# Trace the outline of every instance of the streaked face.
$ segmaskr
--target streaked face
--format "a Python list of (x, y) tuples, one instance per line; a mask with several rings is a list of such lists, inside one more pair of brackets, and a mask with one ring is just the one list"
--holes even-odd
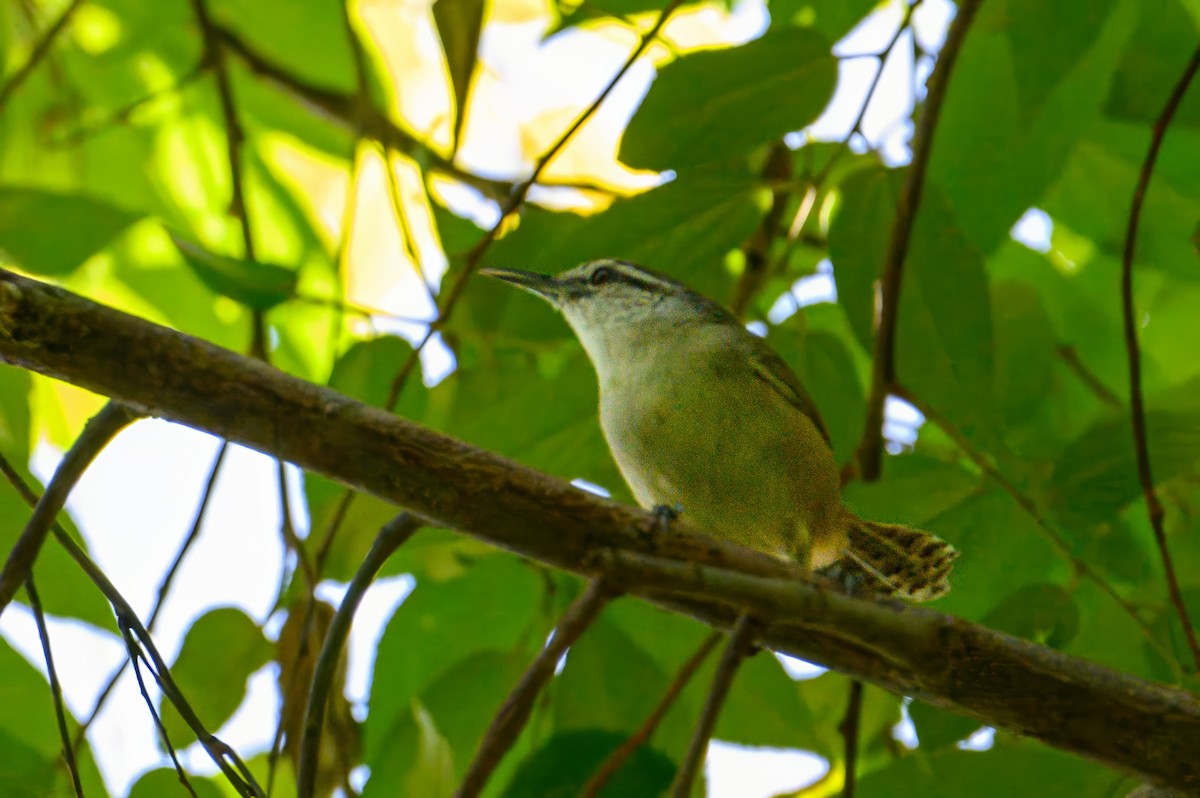
[(726, 321), (728, 312), (676, 281), (628, 262), (612, 259), (602, 259), (583, 264), (553, 277), (520, 270), (484, 269), (479, 273), (509, 282), (549, 301), (563, 314), (598, 369), (603, 370), (610, 357), (621, 356), (634, 346), (643, 345), (657, 329), (675, 327), (681, 324)]

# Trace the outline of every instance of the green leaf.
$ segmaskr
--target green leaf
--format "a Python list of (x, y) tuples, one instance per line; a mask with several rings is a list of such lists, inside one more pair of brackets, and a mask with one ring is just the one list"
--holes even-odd
[(874, 0), (771, 0), (769, 6), (772, 27), (787, 26), (800, 26), (811, 27), (823, 34), (829, 41), (836, 42), (848, 33), (879, 4)]
[(387, 675), (374, 681), (364, 733), (366, 761), (372, 762), (393, 751), (393, 727), (413, 722), (412, 700), (455, 665), (482, 652), (512, 653), (517, 656), (531, 655), (543, 640), (530, 634), (541, 600), (542, 584), (534, 570), (512, 556), (498, 555), (481, 560), (463, 575), (440, 583), (427, 580), (420, 582), (387, 625), (379, 644), (375, 673)]
[[(181, 783), (179, 774), (172, 768), (160, 768), (146, 772), (131, 788), (127, 798), (167, 798), (171, 796), (184, 796), (191, 795)], [(224, 798), (225, 794), (217, 783), (210, 779), (204, 778), (188, 773), (188, 780), (197, 798)]]
[[(914, 224), (902, 276), (895, 357), (899, 383), (947, 417), (969, 435), (994, 436), (992, 372), (993, 339), (988, 281), (980, 251), (966, 236), (936, 184), (927, 182)], [(842, 203), (830, 228), (829, 247), (838, 287), (838, 299), (863, 349), (871, 351), (876, 300), (874, 287), (884, 267), (902, 182), (900, 173), (878, 167), (854, 174), (843, 185)]]
[[(50, 761), (20, 737), (11, 734), (6, 731), (0, 731), (0, 791), (4, 795), (13, 798), (42, 798), (53, 794), (52, 790), (55, 780), (55, 770)], [(41, 713), (46, 714), (45, 708), (40, 708)]]
[(885, 260), (892, 221), (896, 213), (896, 199), (903, 183), (903, 172), (875, 166), (860, 171), (848, 177), (841, 187), (841, 199), (831, 223), (828, 236), (829, 257), (834, 266), (839, 303), (845, 310), (847, 320), (861, 347), (868, 352), (872, 350), (874, 315), (874, 286), (879, 277)]
[[(640, 725), (667, 685), (668, 672), (606, 614), (599, 618), (569, 651), (566, 664), (554, 685), (554, 711), (558, 728), (564, 730), (605, 730), (628, 733)], [(669, 727), (661, 730), (667, 739), (673, 736)]]
[(1108, 795), (1115, 778), (1112, 772), (1097, 764), (1053, 750), (1032, 742), (1003, 742), (987, 751), (981, 752), (945, 749), (928, 756), (909, 756), (869, 774), (859, 782), (859, 794), (865, 798), (890, 798), (901, 795), (919, 795), (925, 798), (958, 798), (967, 795), (989, 798), (1013, 795), (1014, 779), (1019, 779), (1021, 795), (1031, 798), (1055, 798), (1066, 795)]
[(909, 706), (909, 714), (917, 732), (920, 752), (927, 753), (936, 751), (965, 739), (981, 727), (979, 721), (949, 712), (921, 701), (913, 701)]
[[(433, 428), (482, 447), (505, 454), (530, 466), (566, 479), (582, 478), (618, 492), (625, 488), (606, 445), (599, 425), (596, 379), (590, 362), (574, 342), (568, 344), (563, 359), (547, 357), (534, 360), (525, 353), (498, 351), (491, 353), (488, 367), (465, 367), (430, 391), (430, 410), (421, 420)], [(497, 419), (513, 419), (510, 423), (496, 424)], [(538, 413), (528, 413), (530, 407), (538, 407)]]
[(252, 309), (265, 311), (291, 298), (295, 293), (298, 275), (293, 270), (278, 265), (241, 260), (211, 253), (195, 244), (172, 235), (172, 239), (186, 263), (207, 286), (216, 293), (230, 298)]
[(1069, 7), (1035, 0), (1004, 0), (983, 5), (961, 52), (940, 117), (928, 175), (940, 185), (964, 233), (981, 251), (990, 252), (1003, 242), (1011, 225), (1052, 185), (1072, 147), (1098, 115), (1117, 63), (1117, 54), (1127, 38), (1140, 4), (1129, 0), (1085, 0)]
[[(1056, 511), (1067, 525), (1110, 518), (1141, 494), (1128, 417), (1115, 415), (1092, 426), (1064, 450), (1056, 463), (1049, 497)], [(1156, 483), (1163, 484), (1193, 466), (1200, 458), (1200, 414), (1151, 410), (1146, 413), (1147, 439)]]
[(450, 666), (421, 692), (421, 703), (429, 712), (452, 754), (455, 774), (461, 778), (469, 764), (485, 732), (507, 697), (518, 682), (527, 664), (517, 657), (496, 651), (480, 651)]
[(334, 0), (314, 0), (298, 3), (287, 0), (256, 0), (252, 4), (233, 0), (213, 0), (210, 13), (269, 61), (308, 83), (349, 92), (355, 91), (356, 85), (352, 49), (348, 38), (341, 3)]
[(30, 408), (32, 379), (30, 372), (7, 364), (0, 364), (0, 449), (11, 463), (28, 463), (30, 456), (31, 432)]
[[(1104, 110), (1109, 116), (1118, 119), (1151, 123), (1158, 118), (1189, 57), (1195, 48), (1197, 34), (1200, 29), (1200, 6), (1193, 3), (1191, 9), (1177, 0), (1163, 0), (1151, 7), (1140, 6), (1140, 17), (1121, 58)], [(1172, 120), (1172, 126), (1200, 126), (1200, 94), (1187, 92)]]
[(1059, 347), (1052, 323), (1035, 290), (1026, 284), (1014, 283), (993, 283), (991, 295), (993, 322), (995, 326), (995, 392), (998, 410), (1006, 427), (1018, 425), (1033, 417), (1052, 391), (1055, 368), (1054, 356)]
[[(502, 795), (506, 798), (566, 798), (577, 795), (610, 753), (626, 739), (624, 735), (596, 729), (562, 732), (551, 738), (536, 752), (524, 761), (512, 781)], [(623, 796), (650, 796), (662, 794), (669, 786), (677, 766), (657, 750), (643, 746), (637, 749), (599, 794), (608, 798)]]
[[(743, 663), (738, 669), (714, 734), (719, 739), (743, 745), (818, 750), (821, 744), (819, 738), (814, 732), (815, 718), (776, 658), (765, 652)], [(710, 678), (698, 673), (699, 684), (710, 684)], [(710, 664), (715, 664), (717, 657), (710, 658)]]
[(930, 530), (952, 542), (961, 552), (954, 569), (951, 592), (937, 603), (938, 610), (975, 620), (981, 620), (1017, 588), (1031, 583), (1064, 582), (1070, 577), (1066, 561), (1047, 535), (1007, 494), (995, 487), (968, 497), (926, 524)]
[(362, 793), (362, 798), (381, 798), (401, 795), (421, 796), (425, 798), (450, 798), (456, 785), (452, 767), (452, 754), (448, 745), (430, 714), (418, 700), (413, 699), (390, 727), (385, 747), (380, 748), (375, 758), (367, 757), (367, 763), (371, 771), (371, 777)]
[[(1115, 264), (1121, 262), (1132, 196), (1150, 142), (1150, 130), (1142, 124), (1108, 123), (1094, 126), (1069, 155), (1054, 190), (1047, 197), (1042, 207), (1059, 223), (1086, 237), (1100, 253), (1108, 255)], [(1170, 276), (1194, 282), (1200, 273), (1196, 248), (1191, 240), (1200, 214), (1200, 171), (1194, 154), (1200, 146), (1200, 129), (1181, 127), (1172, 129), (1160, 151), (1141, 213), (1135, 263), (1161, 270)], [(1101, 267), (1104, 261), (1073, 257), (1077, 268)], [(1112, 289), (1110, 294), (1114, 303), (1119, 295)]]
[[(61, 546), (55, 540), (49, 540), (43, 548), (34, 566), (33, 572), (43, 606), (48, 614), (81, 620), (103, 631), (114, 632), (116, 629), (111, 608)], [(11, 551), (32, 511), (6, 482), (0, 490), (0, 518), (6, 519), (7, 523), (0, 523), (0, 550)], [(11, 463), (28, 485), (37, 491), (38, 481), (19, 460)], [(63, 514), (60, 519), (78, 544), (87, 549), (68, 517)], [(18, 600), (24, 601), (23, 594), (18, 594)]]
[[(240, 610), (233, 608), (219, 608), (210, 611), (196, 620), (189, 629), (171, 672), (182, 693), (207, 729), (214, 732), (224, 724), (241, 704), (245, 695), (247, 679), (272, 658), (272, 648), (255, 622)], [(194, 741), (196, 737), (171, 704), (162, 708), (162, 719), (173, 746), (182, 748)]]
[[(61, 769), (61, 742), (56, 724), (50, 688), (44, 677), (6, 642), (0, 639), (0, 795), (24, 798), (39, 798), (75, 795), (65, 771)], [(87, 796), (103, 796), (107, 793), (86, 743), (78, 752), (77, 758), (82, 785)], [(68, 713), (67, 720), (68, 733), (74, 734), (77, 728), (74, 718)]]
[(0, 188), (0, 258), (7, 259), (23, 270), (46, 276), (68, 275), (137, 220), (137, 215), (88, 196), (61, 194), (30, 188)]
[(801, 28), (773, 29), (760, 39), (735, 48), (694, 53), (664, 67), (625, 132), (620, 151), (621, 160), (634, 167), (660, 169), (693, 167), (743, 154), (811, 123), (828, 103), (834, 87), (837, 66), (828, 42), (815, 31)]
[(478, 46), (486, 8), (485, 0), (434, 0), (432, 11), (445, 55), (455, 101), (456, 117), (453, 138), (456, 151), (467, 116), (469, 92), (476, 67)]
[(1000, 631), (1058, 649), (1067, 645), (1077, 634), (1080, 623), (1080, 609), (1071, 595), (1061, 586), (1049, 583), (1030, 583), (1019, 588), (1002, 601), (983, 618), (983, 624)]

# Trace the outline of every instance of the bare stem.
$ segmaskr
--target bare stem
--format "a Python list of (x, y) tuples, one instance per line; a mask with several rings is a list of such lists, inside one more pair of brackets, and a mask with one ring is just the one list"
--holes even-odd
[(1147, 436), (1141, 374), (1141, 358), (1138, 341), (1133, 292), (1133, 272), (1140, 216), (1158, 155), (1168, 127), (1200, 66), (1200, 48), (1196, 48), (1153, 126), (1151, 140), (1132, 196), (1122, 260), (1121, 294), (1123, 311), (1123, 327), (1129, 367), (1131, 425), (1139, 478), (1150, 522), (1160, 554), (1170, 599), (1178, 616), (1196, 667), (1200, 671), (1200, 646), (1178, 583), (1164, 528), (1165, 509), (1155, 490)]
[(708, 697), (694, 731), (687, 751), (674, 780), (672, 791), (673, 798), (689, 798), (694, 780), (702, 768), (709, 743), (722, 707), (738, 668), (747, 655), (752, 652), (753, 640), (760, 630), (758, 624), (749, 613), (741, 613), (731, 631), (726, 648), (718, 665)]

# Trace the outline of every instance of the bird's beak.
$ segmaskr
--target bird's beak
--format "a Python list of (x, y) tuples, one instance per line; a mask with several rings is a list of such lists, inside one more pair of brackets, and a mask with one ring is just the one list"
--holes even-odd
[(488, 268), (480, 269), (479, 274), (508, 282), (545, 299), (557, 307), (564, 295), (564, 285), (554, 277), (523, 270)]

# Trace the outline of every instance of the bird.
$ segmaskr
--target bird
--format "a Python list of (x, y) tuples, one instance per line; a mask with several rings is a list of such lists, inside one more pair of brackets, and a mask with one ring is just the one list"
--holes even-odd
[(751, 333), (731, 311), (670, 277), (627, 261), (609, 258), (590, 261), (554, 276), (516, 269), (486, 268), (479, 273), (517, 286), (549, 302), (566, 319), (593, 365), (599, 382), (599, 423), (618, 468), (640, 506), (661, 512), (676, 508), (699, 530), (829, 575), (860, 592), (921, 602), (935, 599), (949, 591), (949, 575), (958, 551), (937, 535), (908, 526), (864, 520), (842, 503), (840, 475), (827, 429), (814, 402), (794, 372), (764, 339)]

